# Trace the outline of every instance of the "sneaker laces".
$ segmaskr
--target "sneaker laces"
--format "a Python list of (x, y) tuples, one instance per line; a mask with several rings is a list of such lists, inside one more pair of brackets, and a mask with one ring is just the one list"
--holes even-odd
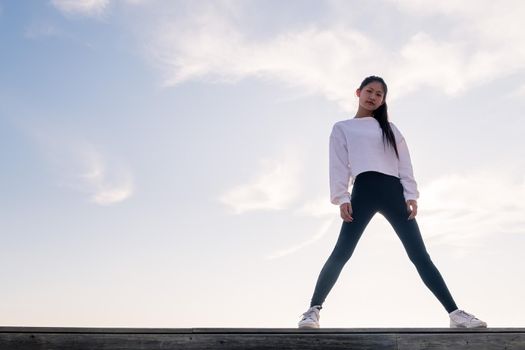
[(302, 317), (303, 320), (309, 318), (313, 320), (312, 313), (313, 315), (313, 311), (308, 311), (303, 313), (298, 317)]
[(313, 320), (315, 319), (312, 317), (315, 312), (315, 309), (320, 310), (317, 308), (312, 308), (307, 311), (303, 313), (300, 315), (298, 316), (300, 317), (304, 316), (303, 319), (305, 319), (309, 318)]
[(478, 319), (473, 315), (463, 310), (459, 310), (458, 313), (459, 314), (463, 315), (464, 316), (470, 321), (474, 319), (478, 320), (480, 319)]

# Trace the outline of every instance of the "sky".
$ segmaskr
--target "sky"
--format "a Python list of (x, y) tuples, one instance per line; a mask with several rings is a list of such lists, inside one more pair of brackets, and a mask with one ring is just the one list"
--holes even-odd
[[(342, 222), (338, 207), (329, 202), (328, 141), (333, 123), (354, 117), (357, 107), (356, 89), (367, 75), (381, 75), (388, 85), (388, 116), (406, 138), (420, 195), (416, 218), (429, 254), (442, 275), (459, 308), (471, 312), (493, 327), (523, 327), (525, 323), (525, 213), (525, 30), (522, 24), (525, 8), (523, 1), (433, 1), (399, 0), (347, 1), (236, 1), (86, 0), (16, 1), (0, 0), (0, 270), (0, 326), (123, 327), (183, 328), (196, 327), (247, 327), (294, 328), (309, 304), (319, 272), (334, 247)], [(371, 221), (321, 310), (321, 327), (449, 327), (448, 314), (420, 278), (389, 223), (379, 212)]]

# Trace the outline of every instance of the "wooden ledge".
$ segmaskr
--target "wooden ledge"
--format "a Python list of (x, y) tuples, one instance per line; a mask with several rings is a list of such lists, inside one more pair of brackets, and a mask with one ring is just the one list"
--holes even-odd
[(163, 349), (259, 349), (361, 349), (384, 350), (451, 349), (455, 350), (472, 349), (480, 350), (489, 349), (525, 349), (525, 328), (495, 328), (473, 329), (429, 328), (330, 328), (312, 329), (282, 328), (113, 328), (69, 327), (0, 327), (0, 349), (38, 350), (49, 349), (58, 350), (103, 349), (107, 350), (116, 349), (142, 350)]

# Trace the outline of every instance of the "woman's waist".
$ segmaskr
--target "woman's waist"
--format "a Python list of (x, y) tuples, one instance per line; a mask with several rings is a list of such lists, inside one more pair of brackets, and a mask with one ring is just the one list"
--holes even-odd
[(374, 170), (369, 170), (359, 173), (356, 177), (352, 189), (352, 199), (361, 196), (360, 194), (366, 194), (367, 197), (372, 196), (382, 196), (386, 193), (402, 193), (403, 187), (399, 179), (401, 178)]
[(400, 178), (397, 176), (393, 175), (390, 173), (385, 172), (378, 170), (367, 170), (359, 172), (357, 175), (354, 176), (354, 183), (358, 180), (362, 180), (366, 178), (376, 179), (378, 178), (382, 178), (386, 180), (399, 182)]
[(369, 187), (378, 189), (383, 187), (388, 188), (401, 186), (400, 178), (396, 176), (379, 171), (375, 170), (367, 170), (358, 174), (355, 178), (354, 182), (353, 187)]

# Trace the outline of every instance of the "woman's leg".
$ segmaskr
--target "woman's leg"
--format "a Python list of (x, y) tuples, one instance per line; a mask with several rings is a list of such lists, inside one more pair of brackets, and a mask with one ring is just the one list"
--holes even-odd
[(384, 206), (380, 211), (392, 226), (402, 243), (410, 259), (415, 266), (420, 276), (425, 284), (438, 299), (444, 307), (449, 313), (457, 309), (455, 302), (448, 289), (445, 282), (440, 273), (432, 261), (427, 251), (418, 226), (416, 219), (407, 220), (409, 215), (403, 193), (402, 185), (399, 182), (399, 185), (391, 186), (392, 190), (386, 191), (385, 196)]
[(343, 221), (337, 242), (331, 254), (325, 263), (319, 275), (311, 301), (310, 306), (319, 305), (323, 304), (327, 296), (336, 282), (346, 262), (350, 259), (359, 240), (366, 227), (377, 211), (377, 195), (374, 193), (373, 188), (375, 181), (372, 175), (363, 173), (357, 177), (352, 190), (352, 208), (353, 212), (352, 216), (354, 220), (350, 222)]
[(331, 254), (325, 263), (319, 275), (311, 301), (310, 306), (321, 305), (324, 303), (325, 299), (335, 284), (346, 262), (350, 259), (361, 236), (374, 213), (369, 212), (365, 215), (355, 215), (355, 211), (353, 216), (354, 222), (343, 222), (337, 242)]

